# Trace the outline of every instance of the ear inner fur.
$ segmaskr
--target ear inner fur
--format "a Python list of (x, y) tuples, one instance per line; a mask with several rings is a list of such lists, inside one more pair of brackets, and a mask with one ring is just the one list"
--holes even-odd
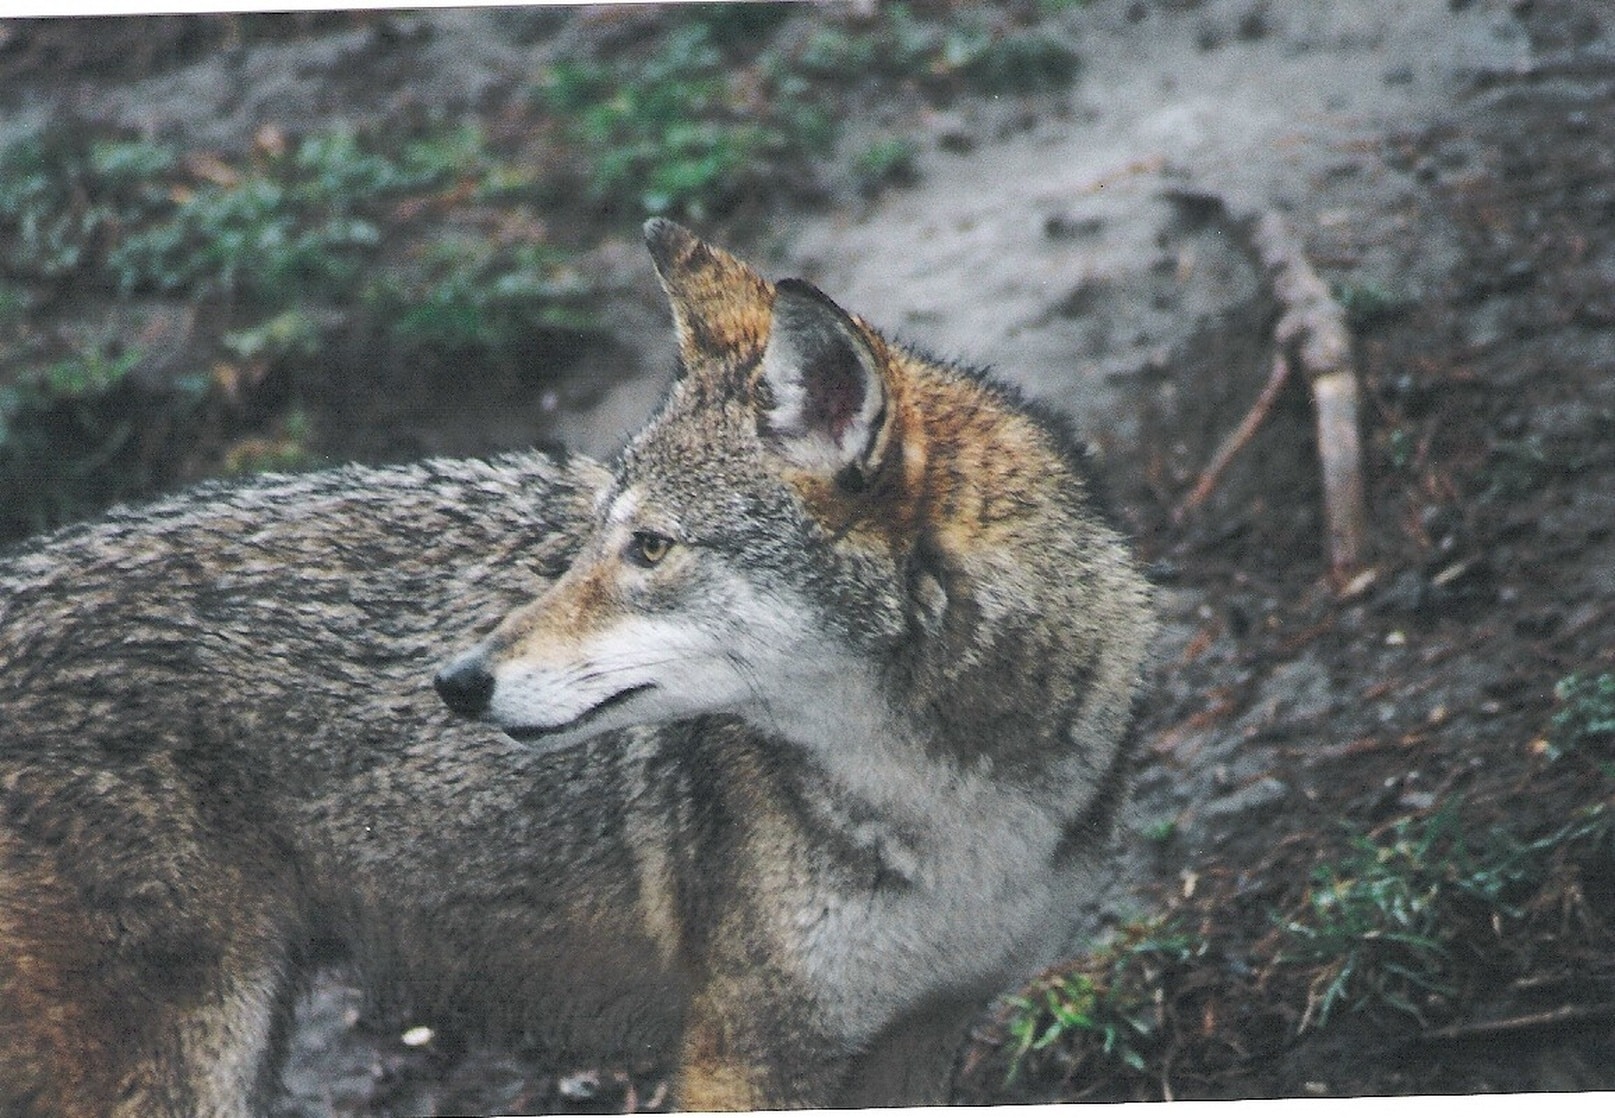
[(888, 391), (880, 365), (858, 325), (815, 287), (799, 280), (781, 280), (776, 289), (770, 332), (760, 368), (774, 403), (765, 416), (767, 430), (781, 450), (797, 465), (838, 481), (843, 487), (856, 491), (879, 466), (888, 411)]

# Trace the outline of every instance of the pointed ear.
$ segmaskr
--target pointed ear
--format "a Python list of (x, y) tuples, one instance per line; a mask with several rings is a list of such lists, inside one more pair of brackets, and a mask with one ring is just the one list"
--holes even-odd
[(879, 364), (860, 328), (836, 305), (813, 286), (800, 280), (781, 280), (776, 287), (770, 331), (760, 364), (774, 404), (764, 417), (766, 433), (793, 463), (835, 480), (845, 489), (860, 490), (881, 464), (889, 442), (890, 422), (887, 387)]
[(691, 231), (665, 219), (657, 218), (645, 223), (644, 232), (646, 243), (671, 306), (680, 356), (687, 371), (715, 355), (729, 357), (758, 352), (767, 333), (771, 288), (763, 278), (739, 260), (699, 239)]

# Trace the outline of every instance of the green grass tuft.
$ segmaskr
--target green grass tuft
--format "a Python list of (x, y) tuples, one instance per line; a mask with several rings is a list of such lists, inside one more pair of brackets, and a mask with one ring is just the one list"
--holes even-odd
[(1075, 967), (1050, 973), (1010, 1000), (1005, 1021), (1007, 1058), (1006, 1084), (1013, 1084), (1030, 1064), (1045, 1062), (1059, 1054), (1066, 1065), (1086, 1058), (1095, 1058), (1143, 1073), (1154, 1058), (1161, 1031), (1158, 991), (1165, 971), (1185, 965), (1205, 953), (1204, 939), (1168, 920), (1154, 919), (1132, 923)]
[(1606, 767), (1615, 760), (1615, 705), (1615, 675), (1604, 673), (1595, 677), (1573, 674), (1561, 679), (1554, 689), (1559, 708), (1552, 715), (1546, 740), (1548, 757), (1555, 760), (1574, 752), (1603, 751), (1597, 760)]

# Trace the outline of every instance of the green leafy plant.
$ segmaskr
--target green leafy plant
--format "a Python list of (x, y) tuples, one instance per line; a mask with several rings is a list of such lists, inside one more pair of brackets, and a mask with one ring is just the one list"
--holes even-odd
[(1077, 964), (1045, 975), (1007, 1003), (1006, 1031), (1009, 1060), (1005, 1080), (1012, 1084), (1033, 1059), (1047, 1059), (1060, 1051), (1066, 1065), (1079, 1064), (1085, 1056), (1116, 1062), (1135, 1072), (1144, 1072), (1154, 1054), (1161, 1026), (1157, 995), (1166, 970), (1184, 965), (1205, 952), (1205, 940), (1167, 920), (1155, 919), (1128, 924), (1114, 939)]
[(886, 62), (882, 68), (888, 74), (914, 76), (933, 85), (943, 85), (990, 94), (1027, 93), (1063, 88), (1071, 83), (1081, 65), (1078, 55), (1059, 39), (1037, 28), (1007, 28), (995, 24), (986, 9), (965, 6), (936, 21), (922, 19), (905, 4), (893, 4), (883, 10), (884, 24), (877, 33)]
[(1459, 990), (1455, 949), (1468, 928), (1521, 917), (1520, 901), (1545, 883), (1554, 860), (1579, 844), (1601, 841), (1610, 826), (1604, 803), (1591, 804), (1557, 829), (1536, 838), (1525, 839), (1505, 829), (1493, 829), (1474, 843), (1463, 833), (1455, 803), (1445, 804), (1427, 817), (1398, 819), (1379, 837), (1352, 835), (1346, 856), (1316, 868), (1300, 910), (1278, 923), (1285, 940), (1279, 959), (1317, 969), (1300, 1029), (1325, 1025), (1337, 1010), (1359, 1011), (1382, 1006), (1426, 1024), (1432, 1011), (1447, 1008)]
[(709, 22), (693, 21), (670, 30), (653, 55), (640, 64), (567, 61), (551, 66), (537, 92), (540, 102), (560, 118), (587, 166), (586, 189), (596, 204), (631, 204), (651, 213), (678, 213), (698, 218), (722, 209), (749, 184), (762, 182), (775, 164), (825, 150), (832, 132), (825, 114), (778, 88), (771, 99), (747, 101), (733, 68), (715, 43)]
[(362, 219), (343, 215), (314, 215), (296, 204), (289, 189), (272, 179), (255, 177), (233, 186), (207, 185), (180, 203), (170, 220), (129, 236), (112, 252), (108, 262), (122, 290), (151, 289), (166, 291), (215, 289), (269, 301), (295, 290), (333, 292), (352, 279), (358, 267), (357, 250), (373, 248), (380, 238), (375, 225)]
[(1068, 46), (1043, 32), (1028, 29), (994, 37), (960, 37), (949, 56), (971, 87), (986, 93), (1026, 93), (1063, 88), (1071, 83), (1080, 67), (1079, 57)]
[[(260, 383), (276, 370), (309, 362), (337, 328), (361, 332), (403, 351), (432, 347), (493, 362), (529, 344), (535, 329), (586, 329), (586, 291), (520, 206), (534, 187), (533, 174), (501, 161), (476, 127), (436, 128), (405, 138), (348, 129), (321, 129), (296, 137), (267, 136), (239, 156), (193, 153), (83, 125), (26, 134), (0, 153), (0, 408), (0, 534), (37, 530), (141, 490), (153, 480), (150, 437), (133, 438), (139, 423), (182, 433), (214, 386), (243, 380), (165, 375), (132, 387), (125, 376), (138, 361), (132, 352), (89, 344), (64, 355), (48, 335), (29, 329), (29, 313), (46, 286), (70, 277), (86, 291), (121, 298), (167, 296), (211, 305), (219, 367), (252, 366), (245, 382)], [(241, 452), (230, 469), (293, 465), (305, 458), (297, 430), (289, 429)], [(459, 226), (491, 231), (482, 237), (441, 234), (448, 213)], [(235, 405), (216, 398), (212, 416)]]
[(171, 148), (153, 143), (97, 135), (82, 125), (27, 132), (0, 150), (0, 267), (12, 275), (33, 279), (58, 279), (93, 261), (97, 243), (128, 222), (137, 221), (163, 203), (155, 180), (173, 168), (176, 158)]
[(9, 535), (41, 530), (142, 490), (147, 483), (142, 443), (135, 433), (152, 425), (154, 410), (176, 417), (194, 407), (206, 389), (201, 378), (179, 378), (161, 392), (139, 389), (130, 374), (140, 362), (140, 354), (89, 342), (68, 355), (36, 367), (0, 387), (0, 530)]
[(0, 387), (0, 455), (32, 457), (32, 450), (48, 451), (48, 447), (34, 447), (38, 440), (32, 420), (41, 413), (60, 406), (76, 405), (116, 388), (139, 361), (139, 354), (131, 351), (116, 355), (100, 346), (86, 346), (72, 356), (59, 359)]
[(403, 143), (391, 154), (351, 131), (335, 130), (309, 134), (289, 153), (261, 157), (253, 167), (176, 191), (177, 200), (162, 217), (130, 232), (110, 251), (107, 262), (121, 290), (238, 292), (261, 303), (285, 302), (309, 294), (335, 296), (350, 288), (361, 267), (373, 260), (381, 240), (379, 218), (386, 204), (443, 188), (464, 174), (477, 177), (491, 165), (475, 129), (461, 129)]
[[(854, 80), (878, 71), (882, 64), (882, 43), (876, 35), (854, 34), (838, 26), (827, 25), (814, 28), (789, 64), (799, 75), (843, 81)], [(786, 71), (787, 67), (782, 61), (775, 64), (780, 72)]]
[(224, 460), (224, 473), (237, 475), (271, 472), (295, 472), (311, 469), (321, 464), (321, 459), (311, 448), (313, 426), (306, 412), (300, 409), (293, 409), (283, 417), (271, 433), (242, 439), (231, 447)]
[(134, 351), (114, 352), (100, 346), (89, 346), (70, 357), (52, 363), (44, 368), (34, 382), (34, 388), (42, 397), (66, 400), (80, 400), (105, 393), (119, 384), (138, 364), (141, 355)]
[(1364, 330), (1393, 320), (1407, 313), (1413, 304), (1412, 300), (1377, 282), (1366, 282), (1332, 285), (1332, 294), (1345, 313), (1349, 325), (1356, 330)]
[(364, 291), (363, 300), (399, 344), (451, 351), (508, 349), (531, 341), (537, 333), (548, 331), (589, 331), (599, 327), (587, 308), (589, 288), (569, 267), (566, 255), (546, 245), (530, 243), (499, 245), (482, 238), (448, 237), (426, 244), (411, 261), (377, 277)]
[[(789, 15), (776, 6), (736, 5), (697, 9), (669, 26), (646, 55), (606, 62), (578, 57), (550, 65), (534, 92), (539, 104), (553, 113), (581, 169), (584, 194), (596, 205), (704, 218), (724, 213), (745, 196), (763, 194), (811, 173), (814, 160), (830, 155), (838, 132), (829, 111), (878, 76), (945, 97), (972, 90), (993, 95), (1058, 88), (1070, 82), (1079, 67), (1076, 53), (1059, 39), (1035, 28), (1013, 26), (1002, 14), (964, 6), (933, 15), (899, 3), (882, 6), (867, 17), (823, 23), (761, 47), (758, 39)], [(893, 139), (856, 155), (853, 173), (868, 192), (904, 180), (912, 171), (913, 150)]]
[(307, 313), (291, 308), (244, 329), (227, 332), (222, 339), (223, 348), (235, 357), (248, 361), (280, 358), (289, 356), (308, 358), (316, 355), (321, 339), (320, 327)]
[(1611, 746), (1615, 746), (1615, 674), (1604, 673), (1595, 677), (1573, 674), (1565, 677), (1556, 684), (1554, 692), (1559, 707), (1552, 716), (1545, 740), (1549, 757), (1556, 760), (1571, 753), (1602, 746), (1607, 756), (1602, 760), (1615, 760)]
[(861, 191), (867, 195), (873, 195), (887, 185), (912, 183), (917, 175), (915, 160), (918, 155), (918, 147), (913, 141), (903, 137), (890, 137), (874, 141), (853, 157), (853, 170)]
[(1436, 860), (1435, 845), (1446, 837), (1448, 817), (1438, 817), (1435, 824), (1416, 831), (1411, 821), (1403, 821), (1394, 828), (1391, 842), (1382, 845), (1362, 836), (1353, 837), (1350, 854), (1338, 863), (1315, 867), (1302, 912), (1281, 924), (1290, 941), (1284, 953), (1288, 960), (1320, 966), (1301, 1027), (1326, 1024), (1342, 1003), (1356, 1010), (1379, 1001), (1423, 1021), (1427, 997), (1445, 997), (1455, 992), (1447, 972), (1448, 950), (1441, 936), (1441, 902), (1452, 883), (1449, 860)]

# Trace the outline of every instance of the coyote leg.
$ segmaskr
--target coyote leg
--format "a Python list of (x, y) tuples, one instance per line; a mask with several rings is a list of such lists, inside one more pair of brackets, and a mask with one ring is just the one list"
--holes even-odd
[(986, 996), (972, 1000), (938, 999), (900, 1018), (880, 1034), (857, 1063), (855, 1071), (837, 1105), (855, 1107), (946, 1105), (950, 1100), (954, 1065), (971, 1020), (982, 1011)]
[(755, 1110), (830, 1106), (838, 1096), (850, 1063), (833, 1042), (802, 1027), (813, 1011), (807, 1001), (779, 997), (779, 989), (761, 990), (762, 983), (741, 982), (727, 988), (727, 1003), (716, 1006), (708, 990), (697, 996), (688, 1018), (678, 1073), (677, 1104), (680, 1110), (701, 1111)]
[(286, 1019), (284, 897), (270, 884), (221, 867), (200, 871), (187, 882), (197, 893), (180, 904), (158, 874), (106, 875), (89, 883), (49, 853), (0, 830), (0, 1052), (0, 1115), (21, 1118), (245, 1118), (265, 1104), (272, 1079), (271, 1056)]

